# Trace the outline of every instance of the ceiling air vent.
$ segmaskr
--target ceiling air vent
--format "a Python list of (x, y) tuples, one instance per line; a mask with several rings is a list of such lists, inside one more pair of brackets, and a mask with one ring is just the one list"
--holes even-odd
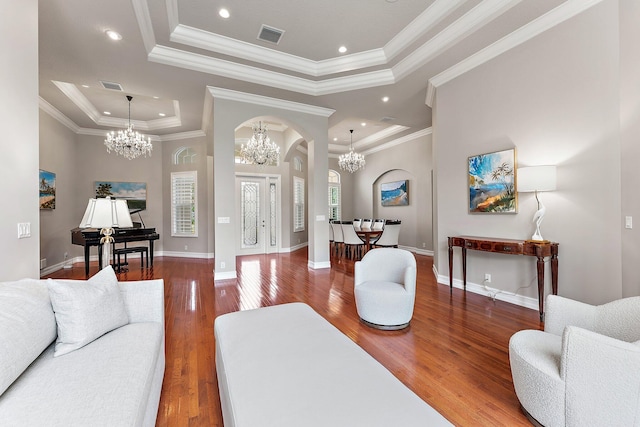
[(281, 30), (271, 27), (267, 26), (263, 24), (258, 35), (258, 39), (268, 42), (278, 44), (285, 30)]
[(118, 83), (104, 81), (100, 81), (100, 82), (105, 89), (115, 90), (119, 91), (123, 91), (123, 90), (122, 86)]
[(387, 116), (380, 119), (381, 122), (386, 123), (392, 122), (396, 120), (397, 119), (393, 117), (389, 117)]

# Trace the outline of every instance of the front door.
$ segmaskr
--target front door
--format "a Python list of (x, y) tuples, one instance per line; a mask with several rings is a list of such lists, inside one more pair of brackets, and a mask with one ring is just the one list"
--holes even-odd
[(275, 177), (265, 176), (236, 176), (236, 183), (237, 204), (236, 211), (239, 221), (239, 230), (237, 238), (237, 255), (243, 255), (262, 254), (278, 252), (280, 235), (278, 221), (279, 180)]

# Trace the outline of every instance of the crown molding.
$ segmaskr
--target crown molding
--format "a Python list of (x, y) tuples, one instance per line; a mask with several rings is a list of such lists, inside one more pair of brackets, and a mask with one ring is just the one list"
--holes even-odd
[(428, 86), (425, 103), (432, 108), (435, 97), (435, 92), (438, 87), (522, 44), (599, 3), (604, 0), (568, 0), (562, 4), (490, 45), (428, 80)]
[(71, 130), (72, 132), (77, 133), (80, 128), (76, 124), (57, 109), (45, 100), (39, 96), (39, 108), (48, 114), (62, 124)]
[[(385, 69), (318, 81), (308, 79), (186, 51), (168, 46), (155, 45), (150, 49), (145, 42), (150, 61), (248, 82), (315, 96), (325, 95), (392, 84), (407, 76), (450, 46), (462, 40), (475, 30), (523, 0), (484, 0), (477, 6), (393, 67)], [(167, 0), (167, 11), (171, 29), (170, 40), (203, 49), (316, 77), (389, 63), (390, 58), (400, 53), (420, 36), (431, 29), (439, 22), (463, 4), (465, 0), (437, 0), (413, 21), (383, 48), (321, 61), (314, 61), (179, 24), (177, 0)], [(146, 15), (136, 13), (144, 40), (151, 37), (145, 32), (152, 30), (144, 20), (148, 14), (147, 0), (132, 0), (141, 9), (147, 9)]]
[(383, 48), (383, 49), (389, 61), (395, 57), (421, 36), (433, 28), (445, 18), (456, 10), (468, 0), (436, 0), (424, 11), (399, 33), (390, 40)]
[(172, 134), (158, 136), (158, 140), (162, 142), (168, 141), (172, 141), (189, 139), (205, 137), (206, 133), (202, 130), (198, 130), (194, 131), (189, 131)]
[(269, 48), (238, 40), (185, 25), (179, 23), (170, 34), (170, 41), (198, 48), (283, 69), (316, 77), (384, 64), (388, 62), (383, 49), (376, 49), (321, 61), (316, 61), (282, 52)]
[(380, 131), (366, 137), (353, 144), (354, 148), (363, 148), (374, 143), (409, 129), (409, 127), (400, 125), (392, 125)]
[(52, 81), (61, 91), (66, 96), (96, 124), (102, 126), (126, 128), (130, 122), (139, 130), (150, 131), (174, 127), (181, 126), (180, 109), (179, 102), (173, 99), (174, 116), (171, 116), (147, 121), (137, 120), (130, 120), (127, 118), (121, 118), (108, 116), (101, 114), (98, 110), (84, 94), (80, 91), (76, 85), (69, 83), (56, 81)]
[(227, 89), (208, 86), (208, 90), (214, 98), (222, 99), (264, 106), (292, 111), (324, 117), (330, 117), (336, 110), (291, 101), (274, 98), (242, 92)]
[(521, 2), (523, 0), (502, 0), (498, 1), (483, 1), (425, 43), (393, 67), (394, 74), (397, 80), (404, 78), (445, 51), (458, 43), (493, 20)]
[[(179, 23), (177, 0), (167, 0), (167, 11), (171, 41), (221, 54), (232, 56), (238, 58), (316, 77), (366, 68), (386, 64), (394, 57), (398, 55), (421, 36), (433, 28), (443, 19), (467, 1), (465, 0), (437, 0), (383, 47), (363, 52), (340, 56), (319, 61), (285, 53), (269, 48), (231, 38), (207, 31), (185, 25)], [(132, 0), (140, 2), (144, 0)]]
[(366, 155), (371, 154), (391, 148), (398, 145), (412, 141), (419, 138), (427, 136), (432, 134), (432, 127), (430, 127), (401, 137), (365, 151), (361, 154)]
[[(148, 7), (148, 4), (146, 0), (131, 0), (131, 1), (138, 24), (145, 48), (148, 54), (156, 44), (155, 36), (153, 30), (153, 26)], [(177, 2), (175, 5), (175, 12), (177, 15)]]

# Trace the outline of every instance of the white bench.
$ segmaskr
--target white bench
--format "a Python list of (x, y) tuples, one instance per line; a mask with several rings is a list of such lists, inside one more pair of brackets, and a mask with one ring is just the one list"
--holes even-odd
[(303, 302), (282, 305), (226, 314), (215, 319), (216, 365), (222, 412), (225, 427), (293, 427), (360, 426), (373, 427), (452, 426), (449, 422), (402, 383), (377, 361)]

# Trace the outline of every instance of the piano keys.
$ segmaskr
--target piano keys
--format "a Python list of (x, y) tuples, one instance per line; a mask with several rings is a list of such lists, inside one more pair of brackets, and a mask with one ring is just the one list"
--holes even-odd
[[(132, 227), (134, 228), (114, 228), (114, 232), (112, 236), (114, 239), (114, 243), (125, 243), (143, 241), (149, 241), (149, 257), (150, 265), (153, 266), (154, 241), (159, 239), (159, 235), (154, 228)], [(91, 246), (98, 246), (99, 265), (102, 265), (102, 244), (100, 244), (101, 235), (99, 229), (91, 228), (75, 228), (71, 230), (72, 244), (80, 245), (84, 247), (85, 268), (85, 274), (89, 276), (89, 258)]]

